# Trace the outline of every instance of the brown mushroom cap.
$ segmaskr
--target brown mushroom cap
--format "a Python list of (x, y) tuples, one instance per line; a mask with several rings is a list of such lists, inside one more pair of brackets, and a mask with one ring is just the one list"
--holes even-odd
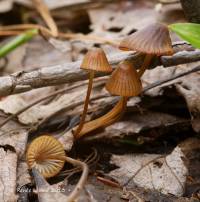
[(119, 65), (114, 71), (106, 84), (106, 88), (111, 94), (115, 95), (126, 96), (124, 97), (136, 96), (141, 93), (142, 89), (142, 86), (141, 81), (138, 76), (137, 72), (131, 63), (127, 61), (124, 61), (119, 64)]
[(90, 50), (89, 50), (85, 56), (81, 65), (81, 68), (87, 70), (92, 70), (102, 72), (111, 72), (112, 70), (112, 69), (108, 61), (104, 51), (100, 48), (94, 48)]
[(66, 160), (61, 160), (61, 157), (65, 158), (65, 153), (64, 149), (62, 145), (58, 140), (51, 136), (44, 135), (39, 137), (34, 140), (33, 141), (28, 148), (26, 156), (28, 165), (30, 169), (31, 168), (34, 167), (35, 168), (46, 178), (52, 177), (59, 173), (62, 168), (63, 168), (65, 161)]
[(171, 40), (167, 26), (164, 25), (159, 23), (155, 23), (155, 24), (150, 25), (136, 32), (122, 40), (119, 46), (120, 50), (133, 50), (148, 54), (157, 55), (157, 56), (166, 55), (172, 55), (173, 53), (172, 43)]

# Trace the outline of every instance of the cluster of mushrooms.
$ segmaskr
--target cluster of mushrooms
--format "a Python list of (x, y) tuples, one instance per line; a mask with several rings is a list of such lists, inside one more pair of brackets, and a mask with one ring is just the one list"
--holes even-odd
[[(79, 125), (72, 129), (75, 139), (78, 139), (91, 132), (99, 128), (103, 128), (117, 121), (125, 111), (127, 103), (129, 97), (138, 96), (142, 91), (142, 84), (140, 78), (149, 66), (154, 56), (171, 55), (173, 54), (172, 44), (167, 26), (162, 24), (156, 23), (136, 32), (122, 40), (118, 48), (125, 51), (137, 51), (145, 55), (144, 63), (138, 71), (136, 70), (131, 62), (126, 60), (121, 62), (111, 75), (107, 82), (105, 87), (110, 94), (121, 96), (121, 98), (111, 111), (104, 115), (94, 120), (85, 123), (94, 77), (96, 72), (112, 72), (112, 68), (110, 65), (104, 52), (101, 48), (95, 48), (89, 51), (85, 56), (81, 65), (81, 68), (89, 72), (89, 82), (82, 115)], [(65, 156), (65, 152), (61, 143), (56, 139), (51, 136), (40, 136), (31, 143), (27, 151), (27, 161), (29, 168), (35, 168), (46, 178), (52, 177), (59, 173), (63, 167), (65, 162), (66, 161), (76, 166), (81, 167), (83, 171), (79, 181), (75, 188), (75, 191), (69, 197), (71, 201), (76, 197), (81, 186), (80, 186), (88, 175), (88, 168), (85, 163)]]

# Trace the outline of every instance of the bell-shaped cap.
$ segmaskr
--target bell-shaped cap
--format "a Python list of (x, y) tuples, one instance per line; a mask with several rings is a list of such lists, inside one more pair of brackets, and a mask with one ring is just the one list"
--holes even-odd
[(124, 61), (119, 64), (119, 65), (113, 72), (106, 84), (106, 88), (111, 94), (115, 95), (126, 96), (124, 97), (136, 96), (141, 93), (142, 89), (142, 86), (140, 78), (139, 78), (136, 70), (131, 63), (127, 61)]
[(34, 140), (33, 141), (28, 148), (26, 156), (27, 161), (29, 168), (35, 167), (33, 168), (35, 168), (46, 178), (52, 177), (59, 173), (62, 168), (63, 168), (65, 161), (66, 160), (61, 160), (61, 157), (65, 158), (65, 153), (64, 149), (62, 145), (58, 140), (51, 136), (44, 135), (39, 137)]
[(172, 43), (171, 40), (168, 28), (164, 25), (159, 23), (155, 23), (148, 26), (136, 32), (122, 40), (119, 46), (120, 50), (132, 50), (140, 52), (147, 54), (150, 54), (159, 56), (164, 55), (172, 55), (173, 53)]
[(94, 48), (90, 50), (89, 50), (85, 56), (81, 65), (81, 68), (87, 70), (92, 70), (100, 72), (111, 72), (112, 70), (112, 68), (109, 63), (106, 56), (104, 51), (100, 48)]

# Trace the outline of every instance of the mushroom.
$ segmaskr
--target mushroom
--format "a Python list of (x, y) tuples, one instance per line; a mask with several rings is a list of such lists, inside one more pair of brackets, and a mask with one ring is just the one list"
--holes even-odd
[(45, 135), (44, 135), (35, 139), (29, 146), (26, 155), (27, 163), (30, 169), (34, 167), (36, 169), (40, 172), (43, 177), (48, 178), (52, 177), (56, 175), (60, 172), (64, 165), (65, 161), (81, 168), (82, 168), (83, 171), (79, 181), (74, 189), (68, 197), (68, 201), (72, 201), (75, 199), (82, 189), (87, 179), (88, 173), (88, 168), (87, 164), (78, 160), (73, 159), (69, 157), (65, 156), (65, 152), (63, 147), (62, 145), (58, 140), (51, 136)]
[(94, 76), (96, 71), (101, 72), (110, 72), (112, 71), (112, 67), (110, 66), (108, 61), (104, 52), (101, 48), (94, 48), (87, 52), (87, 53), (85, 56), (81, 65), (81, 69), (87, 70), (89, 73), (89, 80), (87, 92), (84, 104), (84, 107), (81, 119), (79, 125), (75, 131), (74, 130), (74, 134), (75, 136), (79, 134), (84, 124), (88, 108), (89, 101), (93, 83)]
[(168, 27), (163, 24), (157, 23), (148, 26), (136, 32), (122, 40), (119, 46), (120, 49), (123, 50), (128, 51), (132, 50), (140, 52), (146, 54), (144, 61), (144, 62), (138, 73), (139, 77), (141, 77), (146, 69), (147, 68), (148, 68), (150, 64), (153, 57), (154, 56), (168, 55), (172, 55), (173, 51), (171, 39), (169, 33)]
[(104, 115), (103, 116), (91, 121), (84, 124), (82, 129), (80, 133), (75, 138), (79, 138), (90, 132), (95, 130), (98, 128), (107, 126), (111, 124), (120, 118), (120, 117), (124, 112), (126, 108), (128, 98), (132, 96), (136, 96), (140, 94), (142, 90), (142, 85), (137, 73), (136, 69), (133, 66), (129, 61), (122, 61), (118, 66), (113, 72), (110, 78), (107, 82), (106, 85), (106, 89), (112, 94), (121, 96), (120, 100), (118, 102), (111, 111)]

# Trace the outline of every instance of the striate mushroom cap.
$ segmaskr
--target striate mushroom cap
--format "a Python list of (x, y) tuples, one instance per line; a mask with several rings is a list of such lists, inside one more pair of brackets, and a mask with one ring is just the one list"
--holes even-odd
[(136, 70), (131, 63), (127, 61), (124, 61), (119, 64), (119, 65), (113, 72), (106, 84), (106, 88), (111, 94), (115, 95), (126, 96), (124, 97), (136, 96), (141, 93), (142, 89), (142, 84), (140, 78), (139, 78)]
[[(31, 168), (34, 167), (35, 168), (46, 178), (52, 177), (59, 173), (60, 171), (63, 167), (65, 162), (64, 157), (65, 159), (65, 153), (64, 149), (62, 145), (58, 140), (51, 136), (44, 135), (37, 138), (29, 145), (26, 156), (28, 165), (30, 169)], [(60, 159), (63, 157), (63, 160)]]
[(171, 40), (168, 28), (164, 25), (159, 23), (155, 23), (148, 26), (136, 32), (122, 40), (119, 46), (120, 50), (132, 50), (141, 52), (146, 54), (150, 54), (159, 56), (164, 55), (172, 55), (173, 53), (172, 43)]
[(90, 50), (86, 53), (86, 54), (83, 60), (81, 65), (81, 69), (90, 70), (92, 70), (102, 72), (111, 72), (112, 70), (112, 68), (109, 63), (106, 56), (104, 51), (100, 48), (94, 48)]

